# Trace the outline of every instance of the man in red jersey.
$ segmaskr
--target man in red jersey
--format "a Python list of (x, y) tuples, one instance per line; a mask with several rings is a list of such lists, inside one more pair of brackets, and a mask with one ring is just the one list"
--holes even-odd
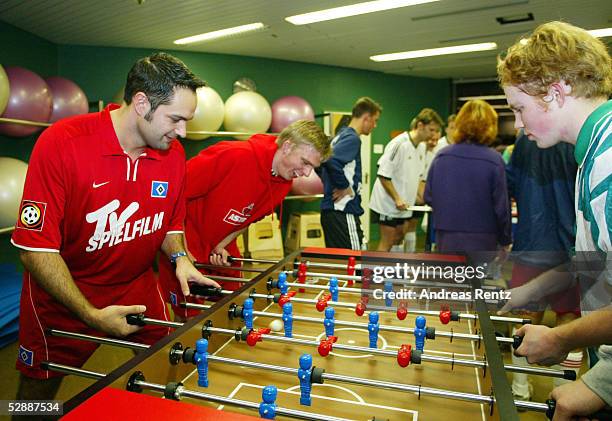
[(150, 326), (142, 328), (126, 324), (126, 314), (143, 313), (149, 317), (167, 319), (166, 308), (151, 268), (159, 248), (176, 263), (176, 275), (184, 292), (189, 293), (188, 282), (219, 286), (195, 269), (187, 257), (184, 245), (183, 224), (185, 214), (184, 191), (185, 154), (175, 136), (185, 136), (186, 121), (192, 118), (196, 105), (195, 89), (205, 84), (179, 60), (162, 52), (138, 61), (128, 73), (123, 106), (109, 105), (104, 111), (61, 120), (42, 133), (35, 146), (29, 165), (18, 221), (11, 242), (21, 249), (21, 259), (25, 268), (21, 299), (18, 368), (22, 374), (17, 399), (52, 399), (60, 385), (61, 374), (44, 370), (39, 366), (43, 360), (80, 367), (98, 346), (94, 343), (51, 336), (46, 331), (51, 328), (101, 336), (109, 335), (150, 344), (168, 333), (167, 329)]
[[(250, 224), (273, 212), (289, 192), (294, 178), (311, 175), (309, 174), (331, 155), (330, 140), (313, 121), (299, 120), (286, 127), (278, 137), (260, 134), (253, 136), (246, 141), (223, 141), (207, 148), (187, 162), (187, 178), (185, 196), (187, 201), (186, 238), (189, 250), (198, 262), (229, 266), (228, 255), (239, 256), (235, 240)], [(172, 303), (175, 314), (179, 320), (198, 313), (181, 309), (176, 305), (186, 298), (181, 294), (170, 264), (160, 262), (160, 279), (167, 300)], [(236, 288), (238, 284), (226, 283), (225, 288)]]

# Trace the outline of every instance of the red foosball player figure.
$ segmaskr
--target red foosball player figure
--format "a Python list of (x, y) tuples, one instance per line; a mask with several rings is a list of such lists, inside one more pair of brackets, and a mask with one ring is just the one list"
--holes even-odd
[(246, 341), (249, 346), (254, 346), (259, 342), (263, 340), (262, 337), (263, 334), (268, 334), (272, 331), (271, 330), (270, 328), (258, 328), (260, 329), (255, 329), (251, 330), (247, 336)]
[(397, 359), (398, 363), (401, 367), (406, 367), (410, 364), (411, 360), (411, 345), (407, 344), (403, 344), (398, 351)]
[(318, 351), (321, 356), (325, 357), (331, 352), (333, 345), (337, 340), (337, 337), (333, 336), (330, 336), (325, 339), (322, 339), (318, 347)]
[(285, 304), (290, 302), (291, 298), (295, 296), (296, 294), (296, 292), (294, 291), (290, 291), (286, 293), (288, 294), (284, 294), (279, 298), (278, 303), (281, 308), (282, 309), (284, 305)]
[(400, 320), (404, 320), (406, 317), (408, 312), (407, 309), (407, 305), (406, 301), (401, 301), (398, 306), (396, 313), (398, 319)]
[(327, 307), (328, 303), (331, 299), (332, 298), (330, 294), (326, 294), (322, 296), (321, 296), (317, 302), (316, 305), (316, 309), (320, 312), (322, 312)]
[(369, 302), (369, 297), (365, 296), (362, 296), (360, 302), (356, 304), (355, 312), (358, 316), (362, 316), (367, 308), (368, 300)]
[(451, 314), (450, 307), (447, 305), (443, 305), (440, 312), (439, 317), (442, 324), (447, 324), (450, 322), (451, 318)]
[[(306, 279), (307, 266), (306, 262), (303, 261), (299, 264), (298, 269), (298, 276), (297, 274), (298, 283), (300, 283), (304, 284)], [(306, 289), (302, 288), (297, 289), (300, 293), (304, 293)]]
[[(347, 271), (347, 275), (354, 276), (355, 274), (355, 264), (356, 260), (354, 256), (350, 256), (348, 259)], [(348, 280), (347, 285), (348, 286), (350, 287), (354, 285), (354, 281), (351, 279), (352, 280)]]

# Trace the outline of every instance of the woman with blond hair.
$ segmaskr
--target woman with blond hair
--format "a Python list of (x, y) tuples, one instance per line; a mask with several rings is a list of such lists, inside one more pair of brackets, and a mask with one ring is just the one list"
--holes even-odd
[(455, 120), (454, 143), (441, 150), (432, 163), (428, 174), (424, 200), (433, 207), (433, 215), (436, 232), (437, 250), (443, 252), (465, 252), (478, 262), (491, 260), (493, 254), (501, 245), (503, 250), (507, 250), (511, 242), (511, 219), (504, 165), (501, 155), (488, 147), (496, 138), (498, 129), (497, 114), (489, 104), (481, 100), (473, 100), (464, 104)]

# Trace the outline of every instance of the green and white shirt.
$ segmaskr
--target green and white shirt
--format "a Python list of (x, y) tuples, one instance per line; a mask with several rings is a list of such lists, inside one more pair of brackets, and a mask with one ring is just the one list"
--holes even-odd
[[(612, 298), (612, 248), (611, 244), (612, 212), (612, 101), (608, 101), (596, 109), (587, 119), (580, 131), (575, 148), (575, 156), (579, 166), (576, 188), (576, 265), (581, 294), (581, 306), (582, 314), (610, 305)], [(602, 345), (598, 350), (599, 362), (581, 377), (582, 381), (608, 404), (612, 406), (612, 383), (609, 379), (612, 371), (612, 346)]]
[(612, 224), (612, 101), (608, 101), (596, 109), (587, 119), (580, 131), (575, 148), (575, 156), (579, 166), (578, 175), (576, 182), (576, 222), (577, 226), (576, 239), (576, 251), (597, 251), (607, 253), (611, 252)]

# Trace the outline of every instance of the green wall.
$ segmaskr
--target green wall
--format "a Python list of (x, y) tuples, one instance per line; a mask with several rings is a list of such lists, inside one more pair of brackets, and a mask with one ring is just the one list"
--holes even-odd
[[(380, 102), (384, 109), (377, 128), (372, 135), (372, 144), (387, 144), (391, 130), (405, 129), (414, 115), (423, 107), (430, 107), (439, 111), (441, 115), (447, 116), (450, 99), (450, 81), (390, 75), (376, 72), (287, 61), (227, 55), (171, 51), (214, 88), (225, 101), (231, 94), (233, 82), (240, 77), (247, 76), (256, 82), (258, 91), (271, 103), (282, 96), (297, 95), (307, 99), (317, 114), (326, 111), (350, 111), (353, 103), (359, 96), (369, 96)], [(45, 77), (58, 74), (74, 81), (84, 90), (89, 100), (109, 102), (123, 85), (127, 72), (135, 60), (154, 51), (143, 49), (57, 45), (0, 21), (0, 35), (4, 41), (0, 61), (1, 65), (19, 65), (30, 69)], [(27, 161), (36, 137), (21, 139), (4, 138), (0, 137), (0, 156), (11, 156)], [(318, 202), (303, 203), (296, 201), (286, 202), (283, 212), (285, 221), (291, 212), (318, 209)], [(219, 139), (209, 139), (197, 142), (183, 141), (188, 157)], [(7, 234), (1, 236), (0, 261), (6, 257)], [(371, 173), (375, 175), (376, 165), (379, 155), (371, 154)], [(375, 240), (379, 237), (376, 227), (372, 227), (371, 238)]]
[[(0, 52), (0, 63), (3, 67), (14, 66), (24, 67), (37, 73), (43, 78), (58, 74), (58, 49), (56, 45), (35, 35), (21, 30), (0, 21), (0, 38), (2, 42), (2, 48)], [(23, 138), (11, 138), (0, 136), (0, 156), (17, 158), (27, 162), (29, 160), (30, 152), (38, 136), (38, 134)], [(0, 234), (0, 263), (18, 262), (18, 250), (10, 244), (10, 234)]]

